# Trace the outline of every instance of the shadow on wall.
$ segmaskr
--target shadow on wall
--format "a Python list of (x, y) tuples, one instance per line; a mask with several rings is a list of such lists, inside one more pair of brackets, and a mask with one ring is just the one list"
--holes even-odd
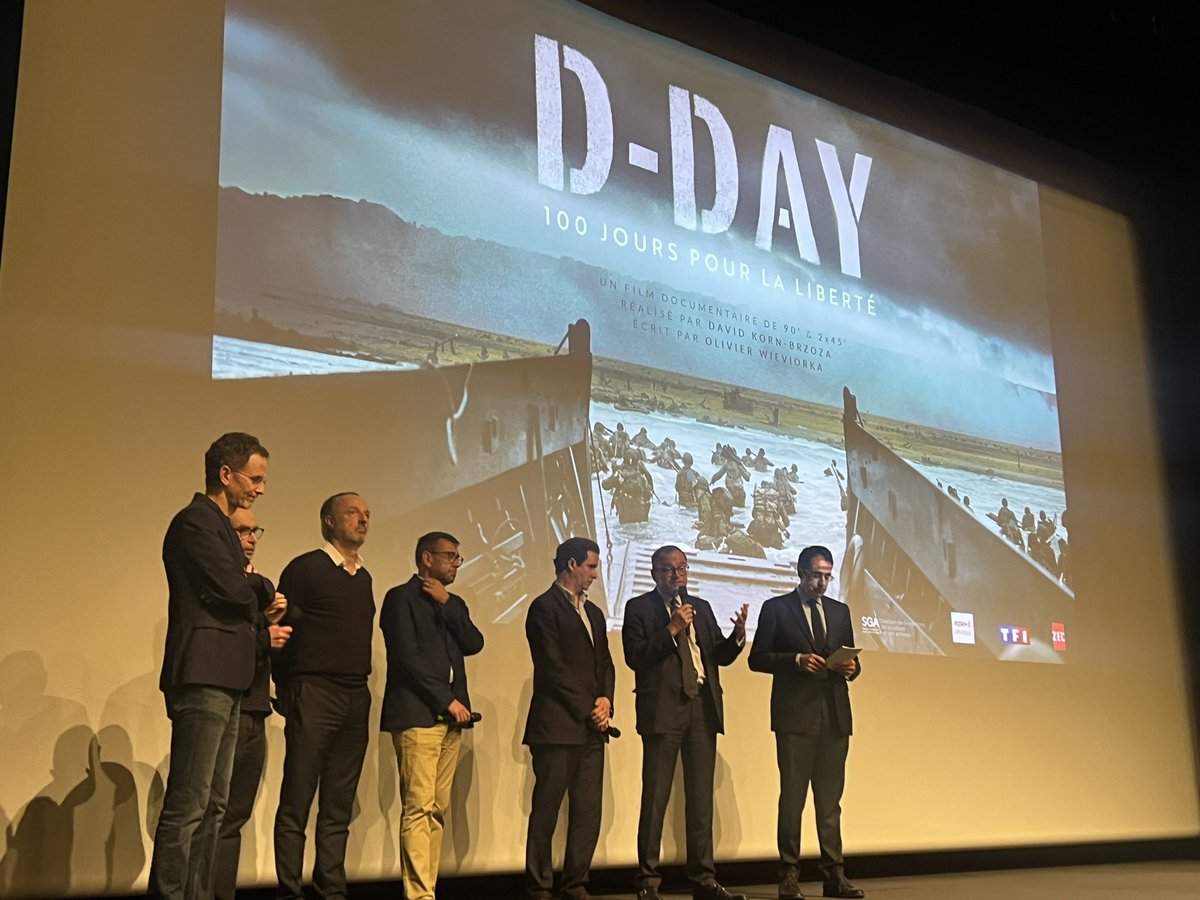
[(85, 708), (77, 701), (45, 694), (47, 676), (41, 655), (24, 649), (0, 660), (0, 742), (6, 761), (0, 814), (4, 835), (0, 865), (0, 893), (9, 896), (62, 896), (70, 893), (129, 892), (147, 863), (139, 793), (132, 769), (137, 768), (128, 734), (119, 726), (106, 727), (98, 735), (89, 727)]
[[(140, 874), (146, 861), (141, 829), (139, 801), (132, 774), (123, 764), (102, 761), (100, 738), (86, 726), (75, 726), (58, 737), (53, 754), (52, 780), (27, 803), (7, 830), (5, 854), (0, 861), (0, 882), (6, 895), (16, 896), (129, 891)], [(108, 735), (118, 744), (129, 739), (121, 733)]]

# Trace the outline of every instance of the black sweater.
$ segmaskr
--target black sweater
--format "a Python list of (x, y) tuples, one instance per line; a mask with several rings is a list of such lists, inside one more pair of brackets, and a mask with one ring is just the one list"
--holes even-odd
[(318, 549), (297, 557), (286, 566), (280, 577), (279, 589), (287, 598), (294, 630), (290, 639), (272, 664), (274, 681), (279, 685), (294, 680), (318, 679), (334, 686), (349, 688), (365, 686), (371, 670), (371, 655), (375, 607), (370, 573), (361, 565), (353, 575), (334, 563), (324, 550)]

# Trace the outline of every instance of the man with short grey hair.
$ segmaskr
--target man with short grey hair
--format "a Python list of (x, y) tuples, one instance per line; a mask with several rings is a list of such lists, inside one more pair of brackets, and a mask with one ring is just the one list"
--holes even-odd
[(320, 788), (315, 835), (314, 885), (324, 898), (340, 898), (346, 895), (345, 853), (356, 791), (367, 747), (371, 696), (368, 688), (375, 610), (371, 578), (359, 553), (367, 535), (371, 511), (365, 499), (352, 491), (328, 497), (320, 509), (321, 531), (326, 544), (291, 561), (280, 576), (280, 586), (300, 615), (295, 621), (292, 637), (272, 666), (280, 712), (286, 717), (284, 769), (274, 833), (278, 898), (301, 898), (305, 829), (314, 796)]

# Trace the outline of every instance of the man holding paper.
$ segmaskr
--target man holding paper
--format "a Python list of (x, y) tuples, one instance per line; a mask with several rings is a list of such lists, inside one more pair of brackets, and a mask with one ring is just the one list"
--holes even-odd
[(779, 900), (803, 900), (798, 881), (801, 820), (808, 790), (812, 786), (825, 897), (862, 898), (865, 893), (845, 879), (840, 828), (841, 801), (852, 722), (848, 683), (860, 674), (861, 666), (854, 648), (854, 636), (848, 607), (823, 593), (832, 581), (833, 557), (828, 548), (813, 545), (801, 551), (796, 568), (801, 582), (793, 592), (767, 600), (761, 608), (755, 638), (749, 654), (749, 668), (773, 675), (771, 699), (771, 729), (775, 733), (781, 786), (778, 810), (777, 838), (781, 864)]

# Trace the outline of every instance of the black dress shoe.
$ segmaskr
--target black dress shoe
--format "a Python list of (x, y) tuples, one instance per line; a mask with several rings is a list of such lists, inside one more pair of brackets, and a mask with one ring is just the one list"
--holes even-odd
[(854, 900), (865, 897), (865, 892), (848, 881), (843, 878), (838, 881), (825, 883), (823, 893), (823, 897), (844, 898), (847, 900)]
[(638, 889), (636, 896), (638, 900), (662, 900), (656, 887), (643, 887)]
[(746, 900), (745, 895), (732, 893), (727, 890), (722, 886), (715, 882), (704, 884), (693, 886), (693, 900)]
[(797, 873), (793, 871), (788, 871), (781, 877), (778, 890), (778, 896), (779, 900), (806, 900), (800, 888)]

